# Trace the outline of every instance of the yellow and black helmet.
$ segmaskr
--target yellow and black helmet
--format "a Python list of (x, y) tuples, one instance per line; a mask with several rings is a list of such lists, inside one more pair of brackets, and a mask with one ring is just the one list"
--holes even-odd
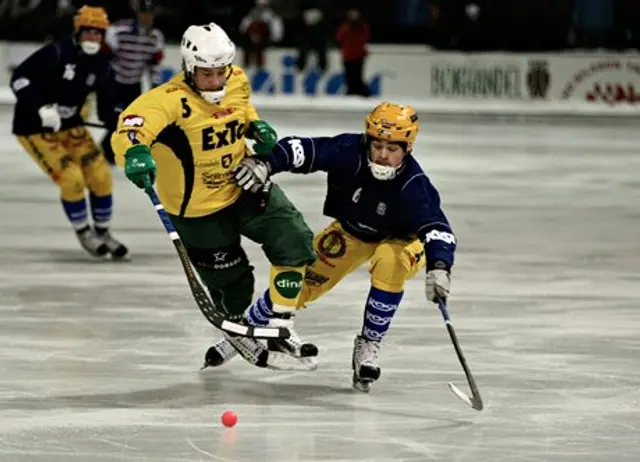
[(76, 33), (83, 29), (97, 29), (106, 31), (110, 24), (106, 11), (100, 7), (95, 7), (84, 5), (78, 11), (74, 18), (74, 30)]
[(366, 117), (365, 122), (366, 136), (374, 138), (384, 140), (396, 143), (405, 144), (407, 153), (411, 151), (415, 142), (419, 129), (418, 117), (415, 109), (410, 106), (405, 106), (388, 102), (383, 102), (374, 108)]

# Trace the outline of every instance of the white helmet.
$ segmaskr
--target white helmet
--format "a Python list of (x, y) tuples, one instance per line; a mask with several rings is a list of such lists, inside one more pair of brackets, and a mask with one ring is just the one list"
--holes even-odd
[[(196, 67), (210, 68), (221, 67), (225, 67), (231, 65), (235, 56), (235, 46), (223, 29), (213, 22), (207, 25), (190, 25), (183, 35), (181, 46), (182, 66), (188, 81), (191, 81), (191, 76), (194, 72)], [(195, 90), (207, 101), (211, 103), (217, 103), (221, 100), (225, 93), (225, 87), (217, 91), (203, 91), (199, 90), (192, 84)]]

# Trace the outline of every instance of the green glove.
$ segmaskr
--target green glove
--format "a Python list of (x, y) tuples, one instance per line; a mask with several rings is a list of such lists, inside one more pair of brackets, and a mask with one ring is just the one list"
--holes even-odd
[(261, 120), (251, 121), (250, 128), (251, 126), (251, 137), (257, 141), (253, 146), (255, 153), (259, 155), (267, 155), (271, 153), (277, 142), (277, 134), (273, 128), (267, 123)]
[(142, 189), (148, 189), (152, 187), (155, 181), (156, 173), (156, 166), (151, 154), (149, 147), (145, 145), (140, 144), (130, 147), (125, 154), (125, 176), (138, 187)]

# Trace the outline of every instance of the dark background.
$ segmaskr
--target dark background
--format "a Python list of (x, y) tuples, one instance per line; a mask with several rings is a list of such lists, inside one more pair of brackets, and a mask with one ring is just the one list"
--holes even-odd
[[(548, 51), (572, 49), (601, 49), (624, 50), (640, 48), (640, 0), (378, 0), (356, 1), (314, 0), (271, 0), (271, 6), (284, 20), (285, 36), (278, 46), (294, 46), (302, 28), (302, 11), (306, 8), (317, 7), (325, 13), (327, 42), (331, 46), (335, 44), (334, 34), (347, 8), (359, 7), (370, 26), (372, 43), (424, 44), (440, 49), (475, 51), (501, 50), (510, 51)], [(79, 2), (71, 0), (0, 0), (0, 40), (40, 41), (60, 37), (71, 31), (71, 20), (74, 9), (85, 4), (105, 6), (112, 21), (132, 15), (129, 0), (93, 1)], [(156, 25), (165, 33), (168, 43), (176, 43), (188, 25), (215, 22), (223, 26), (233, 39), (237, 39), (238, 26), (242, 18), (253, 6), (254, 0), (156, 0)], [(476, 16), (468, 12), (478, 11)]]

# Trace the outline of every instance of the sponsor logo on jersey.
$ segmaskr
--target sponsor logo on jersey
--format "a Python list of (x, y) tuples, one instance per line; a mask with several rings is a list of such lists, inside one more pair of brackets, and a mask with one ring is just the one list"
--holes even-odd
[(305, 154), (303, 146), (300, 139), (290, 139), (288, 142), (291, 148), (293, 155), (293, 168), (297, 168), (301, 167), (304, 163), (305, 159)]
[(30, 82), (28, 78), (22, 77), (17, 79), (12, 83), (12, 87), (15, 93), (30, 85)]
[(283, 297), (289, 299), (294, 299), (299, 293), (302, 287), (303, 282), (301, 273), (293, 271), (286, 271), (277, 275), (274, 280), (274, 285), (278, 293)]
[(215, 112), (212, 115), (213, 118), (218, 119), (226, 117), (230, 115), (234, 112), (234, 109), (233, 108), (230, 108)]
[(456, 242), (455, 236), (452, 234), (444, 231), (432, 230), (426, 236), (426, 244), (434, 240), (444, 241), (448, 244), (455, 244)]
[(96, 80), (96, 75), (94, 74), (89, 74), (87, 77), (86, 81), (86, 85), (90, 87), (93, 86)]
[(337, 230), (334, 230), (322, 236), (318, 244), (318, 248), (320, 255), (329, 258), (339, 258), (344, 256), (346, 252), (346, 242), (344, 237), (341, 232)]
[(358, 188), (354, 193), (352, 197), (352, 201), (353, 203), (357, 203), (358, 202), (361, 195), (362, 188)]
[(387, 206), (385, 203), (381, 202), (377, 204), (376, 212), (379, 216), (383, 216), (386, 214)]
[(128, 115), (123, 118), (122, 126), (127, 127), (142, 127), (145, 119), (141, 116), (135, 115)]
[(68, 80), (70, 81), (74, 79), (75, 75), (75, 69), (76, 65), (74, 64), (65, 64), (65, 69), (63, 73), (63, 79)]

